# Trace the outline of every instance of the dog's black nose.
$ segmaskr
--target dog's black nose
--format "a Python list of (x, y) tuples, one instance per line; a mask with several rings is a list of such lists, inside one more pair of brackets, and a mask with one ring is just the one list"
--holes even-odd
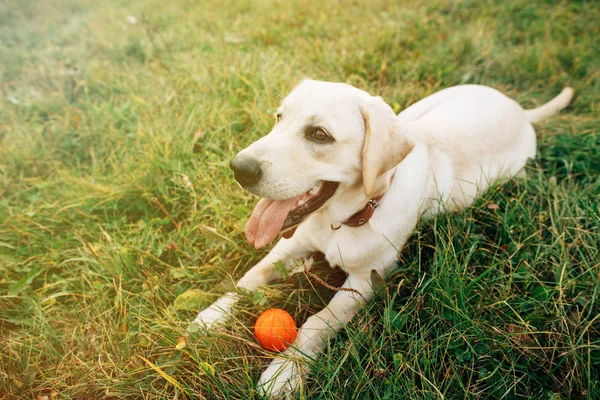
[(234, 172), (234, 177), (240, 184), (245, 185), (249, 185), (257, 183), (261, 177), (262, 173), (259, 162), (253, 158), (238, 155), (229, 163), (230, 167)]

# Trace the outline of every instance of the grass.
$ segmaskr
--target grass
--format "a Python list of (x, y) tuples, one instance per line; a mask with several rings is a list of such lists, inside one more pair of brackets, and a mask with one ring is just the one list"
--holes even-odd
[[(235, 152), (269, 131), (278, 102), (303, 76), (347, 82), (381, 95), (398, 111), (441, 88), (463, 83), (479, 83), (499, 88), (528, 108), (544, 103), (568, 84), (577, 90), (573, 104), (562, 115), (538, 125), (539, 156), (527, 166), (529, 178), (493, 188), (466, 212), (444, 215), (419, 225), (389, 283), (379, 296), (334, 340), (314, 366), (301, 395), (308, 399), (521, 398), (550, 399), (600, 399), (600, 197), (600, 138), (598, 130), (600, 83), (600, 5), (592, 1), (459, 1), (423, 0), (406, 2), (194, 1), (60, 1), (6, 0), (0, 6), (0, 399), (164, 398), (254, 399), (254, 384), (272, 355), (258, 348), (250, 330), (259, 310), (282, 306), (300, 321), (326, 304), (332, 293), (302, 274), (286, 278), (245, 299), (230, 327), (204, 337), (197, 334), (178, 346), (178, 340), (196, 311), (213, 300), (264, 254), (245, 243), (242, 229), (256, 199), (236, 187), (226, 165)], [(318, 273), (334, 285), (344, 280), (341, 272), (321, 266)]]

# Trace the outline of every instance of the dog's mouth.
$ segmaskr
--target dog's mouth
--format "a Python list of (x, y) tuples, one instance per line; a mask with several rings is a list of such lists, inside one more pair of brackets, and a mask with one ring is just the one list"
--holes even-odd
[(322, 181), (306, 192), (301, 195), (285, 200), (275, 200), (263, 198), (258, 202), (254, 209), (250, 218), (245, 227), (245, 234), (248, 241), (258, 249), (272, 242), (281, 231), (290, 231), (302, 222), (306, 216), (320, 209), (333, 195), (339, 186), (339, 182), (326, 181)]

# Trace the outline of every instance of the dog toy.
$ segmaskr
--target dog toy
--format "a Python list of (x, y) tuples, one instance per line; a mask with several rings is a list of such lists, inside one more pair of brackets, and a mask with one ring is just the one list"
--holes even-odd
[(286, 349), (295, 340), (297, 333), (296, 323), (290, 314), (281, 309), (269, 309), (261, 314), (258, 318), (255, 324), (254, 329), (255, 336), (263, 348), (267, 350), (280, 352)]

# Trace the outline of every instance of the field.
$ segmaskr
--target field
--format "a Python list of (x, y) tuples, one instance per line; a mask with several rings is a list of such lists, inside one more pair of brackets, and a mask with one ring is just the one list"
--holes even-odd
[[(340, 1), (176, 0), (172, 1), (4, 0), (0, 10), (0, 399), (255, 399), (254, 384), (272, 355), (256, 345), (251, 328), (259, 312), (270, 307), (286, 308), (300, 323), (327, 303), (333, 292), (302, 273), (278, 281), (251, 297), (246, 295), (232, 322), (221, 331), (179, 339), (196, 312), (223, 293), (268, 250), (255, 251), (244, 239), (243, 228), (257, 199), (236, 186), (227, 164), (235, 153), (270, 130), (279, 101), (304, 77), (346, 82), (383, 97), (397, 111), (442, 88), (469, 82), (494, 86), (529, 108), (545, 103), (567, 85), (577, 90), (572, 105), (553, 119), (538, 124), (538, 157), (527, 165), (527, 178), (492, 188), (468, 210), (421, 222), (386, 287), (336, 338), (312, 367), (299, 399), (600, 399), (600, 23), (600, 3), (593, 1), (490, 0)], [(333, 286), (343, 282), (342, 271), (320, 265), (315, 271)]]

